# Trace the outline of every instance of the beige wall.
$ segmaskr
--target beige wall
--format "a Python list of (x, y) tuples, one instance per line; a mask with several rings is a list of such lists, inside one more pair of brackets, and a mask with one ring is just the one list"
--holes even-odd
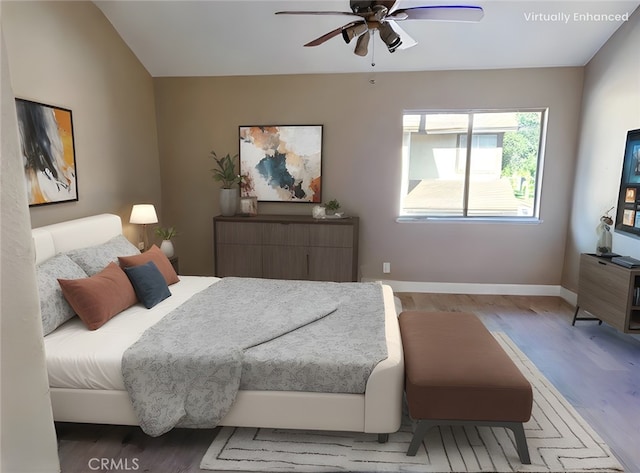
[[(347, 213), (361, 216), (360, 261), (361, 277), (382, 278), (382, 261), (391, 262), (392, 272), (384, 278), (403, 281), (535, 284), (560, 285), (572, 187), (583, 73), (583, 68), (552, 68), (544, 69), (399, 73), (378, 73), (375, 85), (369, 84), (370, 74), (192, 78), (155, 78), (155, 86), (165, 220), (183, 231), (176, 244), (182, 271), (197, 274), (211, 274), (213, 265), (212, 238), (212, 217), (218, 213), (218, 187), (208, 174), (213, 162), (207, 158), (210, 149), (222, 154), (238, 152), (238, 126), (261, 124), (324, 124), (323, 173), (323, 200), (339, 199)], [(402, 110), (407, 109), (499, 108), (504, 107), (550, 107), (540, 224), (435, 223), (397, 223), (401, 174)], [(259, 213), (311, 213), (308, 204), (259, 204)]]
[[(567, 242), (563, 286), (575, 291), (577, 286), (580, 252), (595, 252), (597, 237), (595, 230), (600, 218), (609, 208), (616, 206), (621, 176), (626, 134), (628, 130), (640, 128), (640, 72), (638, 46), (640, 42), (640, 8), (630, 18), (601, 49), (585, 68), (584, 92), (582, 102), (582, 120), (576, 169), (572, 211)], [(613, 252), (640, 258), (640, 240), (620, 234), (613, 233)], [(610, 215), (615, 216), (615, 208)]]
[[(78, 201), (31, 208), (31, 220), (34, 227), (103, 212), (118, 213), (127, 223), (132, 203), (147, 202), (160, 205), (161, 193), (152, 78), (125, 44), (99, 9), (92, 2), (4, 2), (2, 21), (7, 47), (14, 96), (72, 109), (78, 181)], [(127, 226), (127, 236), (135, 240), (138, 229)]]
[[(574, 171), (582, 92), (583, 68), (376, 74), (376, 85), (369, 85), (370, 74), (201, 78), (151, 78), (96, 7), (88, 2), (3, 2), (3, 23), (14, 95), (68, 108), (73, 110), (80, 201), (30, 209), (33, 227), (99, 212), (116, 212), (126, 221), (133, 202), (156, 203), (164, 225), (177, 225), (183, 234), (176, 241), (183, 271), (195, 274), (211, 274), (213, 264), (211, 219), (218, 211), (217, 185), (210, 179), (208, 151), (237, 153), (237, 126), (248, 124), (324, 124), (324, 199), (338, 198), (348, 212), (362, 217), (361, 272), (363, 277), (382, 278), (381, 262), (393, 263), (389, 279), (413, 281), (555, 284), (575, 288), (578, 252), (592, 250), (598, 216), (615, 203), (621, 163), (624, 131), (638, 126), (638, 94), (638, 69), (631, 60), (638, 37), (638, 12), (623, 26), (588, 66), (578, 165)], [(541, 225), (443, 223), (401, 224), (395, 221), (399, 199), (401, 123), (402, 109), (482, 107), (550, 107)], [(261, 213), (309, 213), (311, 207), (299, 204), (262, 204)], [(638, 256), (637, 241), (624, 236), (614, 235), (614, 250)], [(137, 229), (129, 227), (126, 234), (135, 240)], [(562, 270), (566, 243), (567, 256), (564, 274)], [(570, 239), (565, 240), (570, 217)], [(569, 218), (572, 195), (575, 203)], [(573, 195), (574, 172), (577, 184)]]

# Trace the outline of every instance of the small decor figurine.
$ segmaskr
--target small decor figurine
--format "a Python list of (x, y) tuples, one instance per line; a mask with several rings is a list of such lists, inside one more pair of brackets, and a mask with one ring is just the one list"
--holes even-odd
[(596, 232), (598, 235), (596, 254), (600, 256), (604, 254), (611, 253), (612, 249), (612, 238), (611, 234), (610, 229), (613, 224), (613, 219), (609, 216), (609, 212), (615, 207), (611, 207), (600, 219), (600, 224), (596, 228)]
[(320, 205), (314, 205), (312, 209), (312, 214), (313, 218), (319, 219), (320, 218), (325, 218), (326, 214), (325, 207)]

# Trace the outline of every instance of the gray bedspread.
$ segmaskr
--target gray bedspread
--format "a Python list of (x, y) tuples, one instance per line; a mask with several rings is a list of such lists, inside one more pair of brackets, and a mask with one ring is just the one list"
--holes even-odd
[[(294, 377), (314, 377), (329, 385), (326, 392), (364, 392), (364, 384), (374, 366), (387, 356), (384, 334), (384, 313), (381, 288), (377, 283), (336, 283), (270, 280), (243, 278), (226, 278), (197, 294), (145, 332), (140, 339), (125, 352), (122, 362), (123, 379), (142, 429), (149, 435), (158, 436), (176, 426), (208, 428), (215, 427), (231, 408), (243, 377), (243, 364), (247, 370), (245, 352), (260, 356), (279, 356), (273, 350), (282, 351), (285, 360), (297, 355), (286, 347), (304, 345), (312, 359), (306, 370), (296, 369)], [(323, 332), (332, 333), (341, 328), (347, 333), (358, 331), (354, 346), (346, 350), (339, 346), (333, 347), (319, 335)], [(321, 354), (330, 351), (345, 355), (338, 367), (323, 366)], [(279, 378), (268, 374), (277, 364), (259, 363), (261, 373), (250, 370), (248, 377)], [(264, 388), (285, 390), (303, 387), (309, 384), (305, 379)], [(343, 379), (347, 387), (335, 387)], [(295, 341), (298, 330), (303, 338)], [(294, 364), (306, 363), (297, 359)]]

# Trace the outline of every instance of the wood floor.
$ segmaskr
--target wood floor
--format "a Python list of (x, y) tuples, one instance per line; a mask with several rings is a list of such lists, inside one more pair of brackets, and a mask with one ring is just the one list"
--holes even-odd
[[(490, 330), (505, 332), (561, 392), (611, 448), (628, 473), (640, 472), (640, 340), (632, 336), (621, 334), (605, 324), (583, 321), (571, 326), (573, 308), (560, 298), (550, 297), (424, 294), (420, 293), (398, 293), (405, 310), (469, 311), (476, 313)], [(92, 425), (57, 423), (61, 467), (63, 473), (76, 473), (92, 471), (134, 471), (160, 473), (199, 472), (199, 462), (218, 430), (176, 429), (158, 438), (149, 437), (136, 427)], [(110, 468), (95, 469), (101, 464), (97, 461), (110, 462)]]

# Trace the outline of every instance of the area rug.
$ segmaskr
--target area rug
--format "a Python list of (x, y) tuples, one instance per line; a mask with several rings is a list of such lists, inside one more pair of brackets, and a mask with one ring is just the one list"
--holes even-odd
[(533, 386), (534, 398), (532, 419), (524, 425), (532, 464), (524, 465), (520, 463), (511, 431), (503, 428), (477, 427), (445, 427), (430, 429), (416, 457), (405, 456), (412, 437), (413, 424), (406, 414), (400, 431), (390, 435), (389, 442), (380, 445), (375, 434), (224, 427), (214, 440), (202, 460), (200, 468), (219, 472), (234, 471), (269, 473), (274, 472), (476, 472), (615, 472), (624, 470), (608, 447), (575, 410), (504, 333), (493, 334)]

